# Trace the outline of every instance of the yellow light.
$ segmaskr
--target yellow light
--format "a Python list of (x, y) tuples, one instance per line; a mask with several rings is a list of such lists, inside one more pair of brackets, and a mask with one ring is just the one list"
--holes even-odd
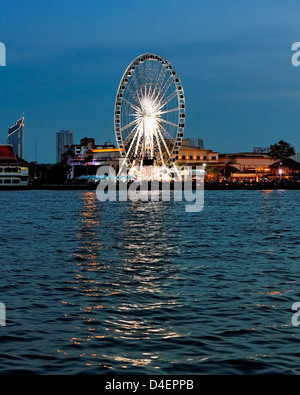
[(116, 148), (114, 149), (96, 149), (92, 150), (93, 153), (106, 152), (113, 152), (124, 151), (124, 149), (120, 149)]

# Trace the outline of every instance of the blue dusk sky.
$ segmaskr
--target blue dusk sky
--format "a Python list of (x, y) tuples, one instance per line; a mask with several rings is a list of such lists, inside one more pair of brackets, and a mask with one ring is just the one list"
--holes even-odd
[(245, 151), (252, 151), (255, 146), (266, 147), (283, 138), (300, 149), (299, 137), (300, 119), (300, 68), (293, 67), (291, 62), (293, 42), (300, 41), (300, 2), (288, 0), (210, 0), (171, 0), (0, 0), (0, 41), (6, 45), (7, 55), (7, 67), (0, 67), (0, 143), (6, 143), (7, 129), (25, 113), (25, 158), (29, 161), (35, 160), (35, 138), (38, 142), (38, 162), (43, 163), (54, 163), (56, 158), (56, 132), (62, 129), (74, 130), (75, 142), (79, 142), (82, 137), (94, 137), (99, 145), (107, 141), (115, 142), (113, 118), (115, 98), (120, 79), (130, 62), (140, 54), (150, 52), (165, 56), (174, 66), (180, 76), (186, 94), (187, 118), (185, 136), (203, 138), (205, 147), (222, 153)]

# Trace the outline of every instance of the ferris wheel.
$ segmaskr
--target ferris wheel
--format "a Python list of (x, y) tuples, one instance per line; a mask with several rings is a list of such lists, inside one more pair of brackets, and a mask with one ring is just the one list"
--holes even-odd
[(145, 54), (136, 58), (127, 68), (122, 78), (118, 89), (115, 106), (115, 133), (118, 146), (124, 164), (130, 168), (141, 170), (143, 166), (155, 166), (166, 171), (177, 170), (175, 165), (183, 139), (185, 124), (185, 102), (184, 91), (178, 75), (169, 61), (163, 57), (153, 54)]

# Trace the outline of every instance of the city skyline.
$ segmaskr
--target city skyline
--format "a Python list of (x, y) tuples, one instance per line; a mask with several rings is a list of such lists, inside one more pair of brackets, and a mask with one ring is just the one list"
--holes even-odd
[[(255, 1), (247, 5), (240, 1), (230, 1), (225, 4), (217, 0), (208, 5), (201, 1), (187, 0), (184, 9), (179, 1), (175, 1), (171, 8), (167, 2), (159, 2), (159, 13), (155, 9), (152, 2), (146, 1), (141, 4), (135, 0), (125, 5), (123, 1), (79, 2), (75, 5), (67, 1), (54, 1), (47, 5), (35, 4), (32, 0), (11, 2), (4, 0), (1, 6), (1, 41), (5, 43), (7, 52), (6, 67), (0, 67), (0, 84), (2, 91), (0, 106), (0, 143), (4, 143), (8, 126), (24, 112), (26, 117), (25, 159), (32, 162), (35, 158), (35, 143), (37, 138), (39, 145), (39, 162), (55, 163), (56, 157), (55, 135), (60, 129), (75, 130), (74, 139), (78, 140), (83, 136), (93, 136), (99, 144), (108, 141), (115, 143), (113, 119), (115, 98), (121, 73), (132, 59), (147, 51), (157, 53), (169, 58), (180, 75), (186, 95), (186, 137), (203, 139), (207, 148), (222, 152), (251, 151), (254, 146), (266, 147), (281, 139), (288, 141), (299, 151), (299, 98), (300, 68), (293, 67), (291, 45), (300, 38), (297, 17), (300, 10), (300, 3), (273, 1), (271, 12), (268, 4)], [(114, 11), (117, 7), (119, 14), (116, 25)], [(144, 17), (152, 23), (143, 23)]]

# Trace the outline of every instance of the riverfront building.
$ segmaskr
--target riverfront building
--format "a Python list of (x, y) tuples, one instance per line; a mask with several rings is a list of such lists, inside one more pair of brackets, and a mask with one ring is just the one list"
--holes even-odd
[(15, 186), (29, 186), (29, 169), (27, 165), (20, 163), (14, 151), (13, 146), (9, 145), (0, 145), (0, 188), (4, 186), (6, 187)]
[(293, 177), (300, 174), (300, 166), (298, 162), (292, 159), (288, 159), (283, 161), (277, 161), (270, 157), (267, 152), (245, 152), (225, 154), (221, 154), (217, 152), (209, 150), (202, 150), (197, 147), (189, 145), (190, 140), (184, 140), (179, 153), (177, 164), (180, 166), (190, 166), (194, 167), (204, 165), (207, 173), (208, 179), (213, 178), (224, 178), (238, 181), (243, 180), (252, 180), (284, 178)]
[(258, 177), (263, 178), (267, 177), (271, 174), (271, 170), (270, 166), (274, 163), (274, 159), (270, 158), (268, 154), (266, 153), (244, 152), (239, 153), (223, 154), (219, 154), (219, 161), (218, 166), (221, 170), (230, 166), (236, 170), (231, 174), (231, 178), (241, 179), (246, 178), (256, 178)]
[(81, 176), (91, 175), (96, 175), (97, 171), (100, 166), (111, 166), (117, 170), (119, 166), (120, 152), (116, 146), (110, 143), (106, 143), (102, 145), (96, 145), (94, 139), (85, 137), (81, 140), (79, 145), (73, 144), (67, 147), (62, 155), (62, 162), (69, 165), (71, 169), (69, 176), (70, 179), (75, 179)]
[[(183, 139), (181, 149), (180, 147), (178, 158), (178, 164), (188, 166), (199, 166), (204, 164), (211, 167), (216, 166), (218, 163), (219, 157), (219, 153), (214, 151), (210, 150), (203, 149), (196, 146), (191, 145), (192, 139)], [(203, 139), (202, 142), (201, 147), (203, 147)], [(198, 140), (200, 139), (195, 139)]]
[(271, 173), (274, 178), (285, 178), (287, 179), (296, 177), (299, 178), (300, 174), (300, 164), (299, 162), (292, 159), (293, 158), (290, 158), (286, 159), (278, 160), (270, 166), (271, 170)]
[[(274, 159), (270, 158), (267, 152), (242, 152), (238, 153), (222, 154), (216, 151), (204, 149), (203, 140), (197, 139), (193, 142), (197, 145), (191, 145), (193, 139), (183, 139), (178, 154), (177, 166), (181, 168), (188, 166), (195, 169), (199, 166), (204, 166), (208, 180), (219, 179), (232, 179), (238, 181), (247, 179), (258, 180), (267, 178), (272, 179), (276, 178), (280, 173), (280, 177), (289, 177), (290, 174), (299, 174), (299, 169), (298, 162), (290, 161), (283, 166), (276, 166)], [(119, 149), (115, 145), (108, 143), (97, 145), (94, 138), (85, 137), (81, 139), (80, 144), (75, 144), (67, 145), (62, 155), (62, 163), (68, 164), (71, 168), (68, 179), (76, 179), (82, 176), (91, 176), (96, 175), (97, 171), (100, 166), (112, 166), (118, 173), (119, 167), (119, 161), (121, 157)]]

